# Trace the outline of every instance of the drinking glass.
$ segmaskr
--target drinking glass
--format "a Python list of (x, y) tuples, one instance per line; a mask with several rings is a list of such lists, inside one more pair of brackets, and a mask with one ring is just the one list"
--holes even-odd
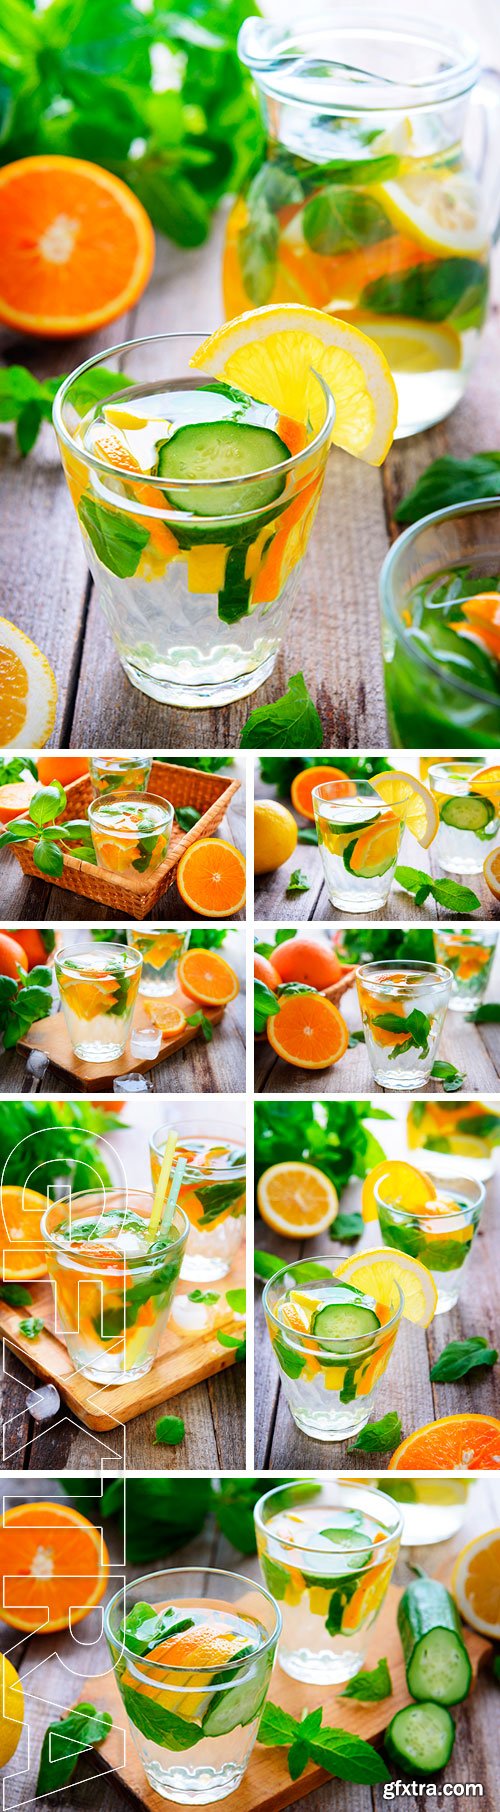
[(96, 798), (89, 807), (88, 814), (92, 839), (98, 866), (107, 873), (136, 885), (145, 877), (154, 874), (165, 860), (169, 845), (175, 809), (168, 801), (155, 795), (140, 794), (116, 795)]
[(303, 1432), (325, 1442), (340, 1441), (358, 1432), (371, 1417), (378, 1385), (387, 1367), (397, 1335), (404, 1298), (398, 1285), (394, 1283), (394, 1307), (387, 1309), (366, 1297), (360, 1305), (378, 1317), (379, 1324), (373, 1331), (349, 1338), (320, 1338), (284, 1323), (282, 1318), (283, 1305), (292, 1289), (304, 1294), (309, 1289), (318, 1303), (328, 1303), (340, 1280), (335, 1276), (339, 1258), (321, 1255), (318, 1262), (324, 1272), (324, 1280), (309, 1284), (310, 1261), (298, 1261), (281, 1270), (267, 1283), (263, 1296), (267, 1325), (284, 1392), (294, 1421)]
[(120, 944), (106, 943), (86, 948), (65, 946), (55, 956), (55, 970), (63, 1013), (73, 1051), (82, 1061), (102, 1063), (121, 1057), (128, 1040), (141, 978), (142, 958), (137, 950), (126, 949)]
[(71, 1198), (50, 1204), (42, 1218), (41, 1229), (55, 1302), (56, 1330), (63, 1334), (72, 1363), (83, 1376), (103, 1386), (132, 1382), (150, 1372), (166, 1326), (179, 1277), (189, 1229), (186, 1216), (178, 1206), (166, 1241), (159, 1236), (149, 1245), (148, 1228), (153, 1206), (152, 1193), (101, 1188), (93, 1191), (76, 1192)]
[(451, 1010), (470, 1014), (481, 1004), (489, 982), (496, 948), (497, 930), (485, 924), (481, 927), (471, 926), (462, 929), (441, 926), (433, 932), (436, 960), (450, 969), (453, 977), (449, 1006)]
[(398, 813), (376, 793), (376, 783), (346, 779), (322, 782), (313, 788), (312, 795), (318, 841), (329, 900), (338, 909), (351, 912), (377, 910), (385, 905), (393, 880), (404, 830), (404, 805)]
[(500, 1143), (500, 1100), (492, 1096), (486, 1103), (480, 1099), (451, 1101), (436, 1098), (414, 1101), (408, 1109), (407, 1124), (408, 1148), (425, 1150), (425, 1170), (437, 1177), (462, 1176), (465, 1159), (469, 1174), (480, 1181), (487, 1182), (492, 1176), (497, 1165), (497, 1154)]
[(355, 974), (366, 1047), (375, 1079), (379, 1085), (396, 1090), (422, 1087), (430, 1076), (436, 1057), (452, 986), (452, 972), (441, 964), (412, 962), (396, 963), (370, 962), (359, 967)]
[(500, 745), (500, 503), (495, 499), (466, 503), (427, 515), (404, 531), (388, 552), (381, 569), (379, 582), (386, 699), (391, 743), (395, 748), (448, 750), (456, 747), (486, 749)]
[[(186, 1173), (178, 1196), (189, 1223), (189, 1239), (182, 1267), (182, 1276), (198, 1283), (213, 1281), (227, 1275), (244, 1234), (246, 1201), (246, 1155), (244, 1141), (228, 1132), (227, 1116), (211, 1115), (211, 1133), (204, 1130), (200, 1112), (186, 1112), (183, 1108), (181, 1117), (182, 1123), (175, 1156), (186, 1159)], [(150, 1143), (150, 1156), (153, 1187), (157, 1184), (168, 1134), (174, 1128), (166, 1121), (153, 1134)]]
[(188, 946), (190, 935), (189, 927), (183, 930), (168, 926), (155, 930), (150, 927), (146, 930), (133, 927), (127, 927), (127, 940), (129, 945), (139, 952), (142, 958), (142, 971), (139, 986), (139, 994), (155, 999), (162, 999), (172, 994), (176, 989), (177, 968), (180, 958)]
[(419, 1260), (432, 1275), (438, 1294), (435, 1314), (448, 1312), (458, 1301), (473, 1243), (481, 1217), (485, 1196), (484, 1184), (466, 1175), (440, 1180), (437, 1198), (430, 1196), (428, 1204), (417, 1211), (406, 1207), (403, 1202), (387, 1200), (387, 1181), (381, 1176), (374, 1187), (380, 1229), (384, 1244)]
[(275, 1487), (258, 1500), (254, 1512), (259, 1560), (264, 1581), (280, 1605), (283, 1620), (278, 1649), (278, 1663), (290, 1677), (315, 1685), (340, 1684), (353, 1677), (363, 1666), (370, 1635), (384, 1600), (398, 1554), (403, 1518), (392, 1498), (381, 1491), (333, 1477), (323, 1484), (309, 1479)]
[(128, 755), (89, 755), (89, 770), (94, 797), (111, 794), (146, 793), (152, 766), (152, 756)]
[(428, 782), (439, 810), (439, 826), (435, 842), (435, 852), (440, 866), (446, 873), (465, 875), (482, 874), (485, 859), (490, 849), (500, 843), (500, 799), (498, 787), (492, 779), (490, 788), (487, 777), (474, 761), (463, 763), (458, 767), (451, 761), (443, 761), (432, 765), (429, 771)]

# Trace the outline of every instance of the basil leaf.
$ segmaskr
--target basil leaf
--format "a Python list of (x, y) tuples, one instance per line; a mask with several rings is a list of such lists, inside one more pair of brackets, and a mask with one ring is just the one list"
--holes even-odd
[(47, 825), (53, 825), (56, 818), (66, 804), (66, 793), (56, 780), (48, 786), (36, 788), (29, 803), (29, 818), (36, 827), (41, 830)]
[(275, 747), (279, 748), (318, 749), (323, 746), (323, 733), (320, 718), (313, 701), (308, 692), (303, 674), (299, 672), (289, 679), (286, 693), (271, 704), (258, 707), (251, 712), (240, 738), (240, 748)]
[(451, 1341), (443, 1350), (440, 1356), (430, 1370), (431, 1381), (436, 1382), (454, 1381), (466, 1376), (470, 1371), (480, 1366), (492, 1367), (498, 1362), (498, 1351), (490, 1347), (486, 1339), (480, 1336), (472, 1336), (462, 1341)]
[(36, 843), (33, 850), (33, 861), (41, 873), (50, 878), (60, 878), (63, 872), (63, 857), (60, 849), (51, 842), (43, 835)]
[(327, 184), (307, 203), (302, 215), (302, 223), (304, 236), (311, 249), (317, 254), (330, 256), (345, 252), (357, 251), (361, 246), (369, 246), (392, 236), (393, 229), (388, 218), (380, 204), (373, 196), (362, 191)]
[(157, 1420), (155, 1427), (155, 1444), (164, 1444), (173, 1446), (181, 1443), (185, 1437), (185, 1424), (181, 1417), (166, 1415)]
[(175, 808), (175, 818), (181, 830), (186, 832), (192, 828), (200, 819), (202, 815), (195, 807), (187, 806)]
[(279, 1002), (275, 994), (261, 980), (254, 979), (254, 1027), (256, 1034), (265, 1030), (268, 1019), (275, 1016), (279, 1011)]
[(455, 257), (414, 265), (408, 270), (397, 273), (388, 273), (366, 285), (361, 294), (361, 307), (383, 314), (409, 316), (419, 320), (442, 322), (448, 319), (463, 329), (481, 325), (485, 317), (488, 295), (488, 274), (485, 266), (476, 260), (463, 257)]
[(71, 1781), (79, 1755), (104, 1741), (112, 1727), (111, 1713), (98, 1711), (92, 1704), (80, 1703), (56, 1722), (49, 1725), (43, 1740), (35, 1795), (41, 1797), (65, 1787)]
[(302, 893), (310, 890), (311, 884), (305, 872), (300, 868), (293, 871), (287, 883), (286, 892), (290, 893), (294, 892), (298, 893)]

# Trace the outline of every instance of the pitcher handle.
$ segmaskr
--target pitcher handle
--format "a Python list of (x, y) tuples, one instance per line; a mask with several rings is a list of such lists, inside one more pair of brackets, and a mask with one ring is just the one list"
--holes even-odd
[(477, 107), (482, 113), (482, 141), (475, 167), (475, 173), (482, 186), (486, 214), (493, 244), (495, 244), (500, 234), (500, 71), (488, 67), (482, 73), (473, 95), (471, 112)]

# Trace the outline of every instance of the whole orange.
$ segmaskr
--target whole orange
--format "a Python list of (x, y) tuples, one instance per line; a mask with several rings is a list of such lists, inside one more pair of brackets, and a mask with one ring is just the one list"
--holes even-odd
[(27, 968), (27, 960), (24, 949), (15, 939), (5, 933), (0, 933), (0, 975), (18, 981), (17, 969), (20, 965), (25, 972)]
[(280, 945), (273, 954), (273, 967), (277, 970), (281, 983), (300, 982), (319, 990), (325, 989), (340, 979), (345, 972), (336, 954), (326, 943), (307, 936), (301, 936), (289, 940)]
[(87, 774), (89, 766), (88, 758), (84, 756), (48, 752), (37, 757), (38, 778), (41, 783), (47, 785), (57, 779), (64, 788), (69, 783)]
[(261, 981), (271, 990), (275, 992), (280, 985), (281, 979), (275, 964), (261, 954), (254, 953), (254, 978)]

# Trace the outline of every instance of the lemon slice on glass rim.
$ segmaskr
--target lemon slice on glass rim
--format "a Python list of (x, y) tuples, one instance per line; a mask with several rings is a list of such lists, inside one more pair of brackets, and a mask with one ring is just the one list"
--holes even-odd
[(350, 1282), (357, 1288), (385, 1306), (394, 1309), (396, 1305), (394, 1285), (399, 1285), (403, 1298), (402, 1316), (411, 1322), (424, 1328), (428, 1326), (433, 1318), (438, 1300), (437, 1290), (430, 1272), (421, 1262), (405, 1253), (396, 1254), (386, 1248), (375, 1248), (351, 1255), (337, 1267), (335, 1275)]
[(439, 825), (439, 813), (431, 792), (421, 781), (403, 771), (394, 770), (376, 775), (374, 783), (377, 791), (385, 802), (391, 806), (396, 816), (404, 818), (405, 824), (422, 848), (429, 847), (437, 833)]
[(319, 433), (325, 415), (318, 375), (327, 383), (335, 403), (335, 421), (332, 432), (332, 443), (375, 467), (383, 462), (392, 442), (397, 420), (397, 392), (388, 363), (381, 349), (354, 326), (320, 310), (293, 304), (276, 304), (251, 311), (224, 324), (198, 347), (190, 362), (192, 366), (237, 387), (285, 415), (303, 423), (311, 423), (314, 432)]

